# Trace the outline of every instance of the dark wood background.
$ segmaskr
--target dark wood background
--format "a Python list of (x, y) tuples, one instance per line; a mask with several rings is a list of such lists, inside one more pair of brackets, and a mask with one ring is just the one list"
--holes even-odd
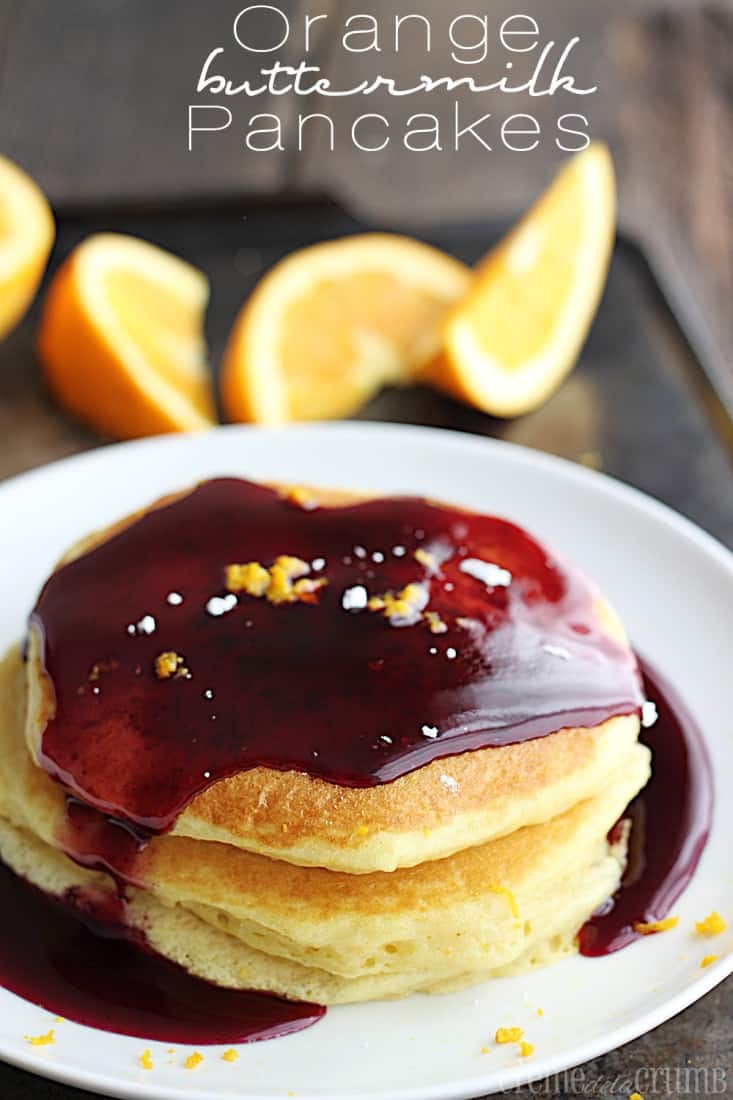
[[(53, 265), (87, 232), (106, 227), (142, 234), (191, 258), (210, 274), (214, 293), (207, 330), (214, 363), (237, 308), (260, 271), (293, 246), (370, 224), (416, 232), (473, 261), (543, 187), (559, 156), (548, 143), (528, 155), (466, 147), (459, 154), (408, 154), (395, 144), (386, 155), (360, 154), (343, 142), (333, 154), (315, 144), (300, 153), (247, 154), (235, 129), (186, 151), (186, 111), (203, 58), (217, 44), (230, 46), (232, 17), (245, 4), (232, 0), (0, 0), (0, 151), (17, 159), (36, 176), (55, 204), (60, 230)], [(495, 1), (455, 6), (460, 11), (489, 11), (496, 20), (519, 9), (537, 16), (545, 34), (560, 39), (581, 35), (579, 75), (600, 88), (587, 107), (594, 134), (610, 141), (619, 173), (621, 226), (628, 243), (617, 250), (606, 297), (578, 371), (544, 408), (515, 422), (499, 423), (426, 391), (383, 394), (364, 411), (365, 416), (443, 425), (520, 442), (601, 467), (665, 501), (733, 545), (733, 486), (729, 467), (733, 433), (723, 408), (733, 406), (733, 5), (704, 6), (691, 0), (527, 0), (522, 4)], [(0, 348), (0, 478), (101, 442), (60, 413), (44, 394), (33, 352), (37, 307)], [(722, 1067), (728, 1074), (727, 1096), (733, 1096), (733, 984), (730, 980), (679, 1017), (634, 1043), (585, 1067), (595, 1097), (627, 1097), (626, 1081), (643, 1068)], [(350, 55), (348, 75), (335, 33), (345, 17), (368, 6), (354, 2), (277, 0), (295, 20), (300, 11), (327, 12), (314, 52), (335, 80), (374, 74), (374, 57)], [(83, 1094), (2, 1066), (0, 1098), (67, 1100)], [(430, 16), (435, 33), (430, 72), (456, 72), (439, 48), (453, 3), (416, 0), (403, 8)], [(379, 70), (407, 81), (425, 71), (424, 57), (383, 50)], [(400, 119), (417, 108), (374, 98), (364, 108)], [(510, 110), (555, 116), (556, 106), (517, 98)], [(354, 113), (353, 104), (330, 101), (325, 109), (344, 122)], [(390, 0), (372, 0), (367, 9), (382, 16), (400, 9)], [(315, 198), (325, 195), (354, 213), (356, 220)], [(679, 1092), (662, 1078), (655, 1095), (674, 1096)], [(276, 103), (292, 133), (292, 104)], [(483, 109), (507, 114), (507, 105), (489, 101)], [(553, 1096), (570, 1095), (562, 1083), (549, 1083)], [(516, 1096), (543, 1095), (541, 1084)]]

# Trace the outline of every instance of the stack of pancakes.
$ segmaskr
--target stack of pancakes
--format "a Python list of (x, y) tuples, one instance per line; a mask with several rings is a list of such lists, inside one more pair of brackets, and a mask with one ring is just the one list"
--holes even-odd
[[(301, 773), (258, 766), (213, 783), (190, 800), (169, 832), (152, 837), (125, 871), (125, 921), (142, 932), (155, 950), (202, 978), (229, 987), (269, 991), (290, 998), (332, 1004), (454, 988), (549, 962), (575, 950), (577, 930), (617, 889), (626, 861), (626, 831), (613, 828), (650, 775), (649, 751), (638, 742), (640, 718), (635, 714), (612, 718), (593, 728), (562, 729), (540, 738), (443, 757), (380, 786), (346, 787)], [(119, 882), (104, 871), (85, 868), (65, 854), (67, 791), (38, 764), (43, 722), (53, 708), (53, 688), (43, 670), (40, 642), (31, 630), (27, 654), (13, 648), (0, 667), (0, 855), (8, 865), (44, 891), (81, 905), (118, 894)], [(599, 599), (597, 611), (604, 630), (623, 642), (618, 622)], [(71, 555), (90, 552), (108, 533), (78, 547)]]

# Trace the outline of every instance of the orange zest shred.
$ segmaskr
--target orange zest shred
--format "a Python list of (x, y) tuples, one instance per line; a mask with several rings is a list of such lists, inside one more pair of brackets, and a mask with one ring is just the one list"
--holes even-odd
[(423, 610), (427, 601), (427, 592), (424, 586), (413, 581), (396, 593), (388, 592), (384, 594), (370, 597), (366, 605), (370, 611), (382, 612), (393, 626), (410, 625), (421, 620)]
[(286, 500), (290, 503), (307, 511), (313, 510), (318, 507), (318, 503), (312, 491), (305, 487), (297, 485), (292, 485), (288, 490), (286, 494)]
[(414, 552), (413, 556), (415, 560), (429, 570), (435, 570), (437, 566), (437, 562), (434, 556), (428, 551), (422, 547), (418, 547)]
[(268, 602), (277, 605), (285, 603), (316, 603), (318, 591), (327, 585), (328, 581), (325, 577), (316, 578), (308, 576), (311, 566), (300, 558), (281, 554), (268, 569), (259, 562), (235, 563), (227, 564), (225, 572), (225, 582), (227, 590), (232, 593), (244, 592), (252, 597), (259, 598), (265, 597)]
[(244, 592), (249, 595), (258, 598), (265, 595), (270, 583), (270, 572), (258, 562), (249, 562), (242, 564), (229, 564), (226, 568), (225, 584), (228, 591), (232, 593)]
[(191, 675), (190, 670), (186, 667), (184, 659), (180, 654), (172, 651), (166, 651), (158, 655), (155, 660), (154, 665), (156, 677), (161, 680), (170, 678), (183, 679), (190, 679)]
[(522, 1040), (524, 1033), (522, 1027), (507, 1027), (505, 1028), (499, 1027), (495, 1034), (495, 1041), (499, 1044), (515, 1043)]
[(680, 917), (670, 916), (660, 920), (649, 922), (638, 922), (633, 925), (633, 930), (642, 935), (648, 935), (655, 934), (672, 929), (678, 925)]
[(443, 621), (438, 613), (434, 611), (426, 611), (424, 616), (431, 634), (442, 634), (447, 632), (448, 628), (447, 624)]
[(510, 909), (513, 918), (517, 919), (519, 916), (519, 908), (514, 895), (508, 887), (491, 883), (488, 887), (491, 893), (507, 898)]
[(724, 932), (727, 928), (727, 922), (717, 911), (713, 911), (703, 920), (695, 924), (696, 933), (701, 936), (714, 936)]
[(53, 1028), (46, 1033), (36, 1036), (24, 1036), (25, 1040), (32, 1046), (40, 1047), (55, 1044), (55, 1032)]
[(297, 599), (296, 590), (293, 582), (304, 577), (310, 570), (308, 563), (299, 558), (287, 555), (280, 555), (270, 569), (270, 583), (265, 594), (268, 601), (275, 604), (295, 602)]

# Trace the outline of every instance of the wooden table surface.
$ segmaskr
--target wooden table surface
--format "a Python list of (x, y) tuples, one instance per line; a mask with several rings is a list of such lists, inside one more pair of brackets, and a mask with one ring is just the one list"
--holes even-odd
[[(85, 233), (104, 226), (142, 234), (184, 253), (207, 270), (215, 287), (207, 334), (216, 363), (235, 310), (260, 270), (294, 245), (359, 227), (331, 206), (291, 204), (294, 198), (328, 194), (372, 224), (420, 232), (470, 260), (536, 195), (557, 159), (545, 146), (526, 156), (485, 154), (360, 156), (348, 148), (246, 157), (236, 133), (186, 152), (185, 112), (202, 59), (215, 44), (228, 42), (236, 0), (108, 0), (0, 0), (0, 150), (18, 159), (38, 177), (59, 211), (60, 233), (54, 263)], [(551, 30), (560, 39), (575, 30), (587, 46), (583, 66), (600, 88), (592, 107), (593, 132), (610, 139), (619, 171), (621, 226), (643, 248), (644, 260), (627, 244), (618, 250), (606, 299), (578, 372), (543, 409), (516, 422), (499, 423), (424, 391), (383, 394), (364, 412), (366, 416), (449, 426), (519, 442), (602, 467), (664, 500), (733, 546), (733, 496), (729, 466), (733, 434), (723, 406), (733, 407), (733, 262), (731, 124), (733, 10), (727, 3), (708, 10), (691, 1), (664, 5), (661, 14), (648, 2), (609, 4), (554, 0)], [(516, 1095), (628, 1097), (636, 1070), (661, 1070), (652, 1095), (671, 1096), (703, 1089), (675, 1083), (674, 1070), (716, 1066), (728, 1075), (725, 1095), (733, 1095), (733, 982), (729, 981), (673, 1021), (582, 1069), (585, 1077), (536, 1085)], [(38, 307), (0, 349), (0, 479), (101, 442), (62, 415), (46, 396), (32, 351)], [(2, 1066), (0, 1096), (25, 1100), (71, 1100), (81, 1093)], [(313, 49), (335, 75), (343, 63), (328, 22)], [(316, 7), (336, 22), (365, 6), (322, 0)], [(409, 5), (444, 27), (447, 5), (432, 0)], [(422, 72), (419, 59), (390, 57), (386, 48), (379, 67)], [(521, 5), (549, 28), (546, 2)], [(352, 57), (352, 81), (375, 62)], [(449, 71), (437, 48), (430, 71)], [(647, 261), (675, 313), (669, 312), (648, 269)], [(369, 11), (392, 12), (395, 4), (379, 1)], [(491, 14), (518, 8), (497, 0)], [(279, 2), (295, 18), (303, 5)], [(385, 110), (375, 97), (368, 110)], [(701, 364), (717, 391), (704, 381)]]

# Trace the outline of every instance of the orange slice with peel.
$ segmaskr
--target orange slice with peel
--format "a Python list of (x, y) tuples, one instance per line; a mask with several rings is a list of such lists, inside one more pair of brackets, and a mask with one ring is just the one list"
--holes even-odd
[(0, 155), (0, 338), (4, 337), (21, 319), (33, 299), (47, 262), (55, 237), (55, 225), (49, 205), (44, 195), (32, 179), (12, 161)]
[(353, 236), (301, 249), (277, 264), (260, 282), (238, 316), (226, 350), (222, 373), (222, 401), (229, 419), (274, 424), (295, 420), (343, 417), (355, 411), (385, 384), (406, 382), (437, 353), (440, 345), (440, 329), (448, 309), (463, 297), (471, 284), (470, 269), (431, 246), (402, 236), (376, 233)]
[(425, 380), (466, 402), (496, 416), (512, 417), (538, 407), (559, 385), (575, 363), (596, 312), (605, 283), (615, 235), (615, 182), (611, 156), (605, 144), (592, 143), (588, 149), (572, 158), (522, 220), (478, 265), (472, 290), (449, 315), (444, 326), (442, 352), (427, 368)]
[(77, 246), (52, 280), (44, 305), (38, 340), (39, 353), (49, 385), (62, 406), (86, 423), (106, 435), (121, 438), (206, 428), (213, 424), (214, 407), (206, 360), (203, 320), (208, 298), (208, 279), (196, 268), (166, 251), (137, 238), (107, 233), (91, 236)]

